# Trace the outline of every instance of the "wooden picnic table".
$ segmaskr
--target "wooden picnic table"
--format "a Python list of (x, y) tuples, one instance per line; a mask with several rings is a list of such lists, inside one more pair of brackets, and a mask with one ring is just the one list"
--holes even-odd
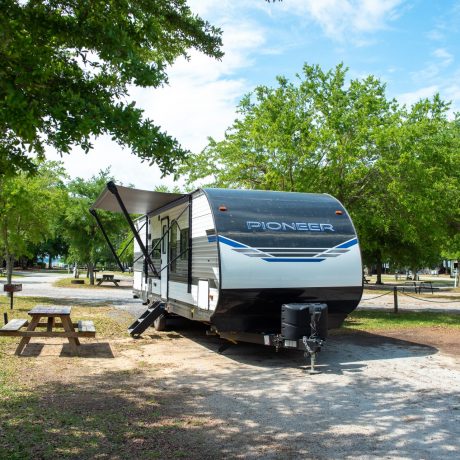
[[(38, 305), (27, 313), (32, 317), (30, 322), (24, 319), (16, 319), (11, 321), (0, 329), (0, 335), (7, 336), (17, 336), (22, 337), (20, 342), (15, 352), (19, 356), (32, 337), (58, 337), (67, 338), (69, 342), (71, 350), (74, 354), (78, 354), (78, 347), (80, 344), (79, 337), (95, 337), (95, 329), (92, 321), (80, 321), (77, 323), (72, 323), (70, 316), (72, 307), (68, 306), (51, 307)], [(36, 328), (46, 328), (46, 331), (37, 331)], [(58, 331), (57, 328), (64, 329), (64, 331)], [(26, 326), (27, 330), (20, 330)], [(60, 322), (56, 322), (57, 318)]]
[(104, 282), (110, 282), (114, 283), (118, 288), (119, 286), (119, 284), (118, 283), (122, 280), (118, 279), (115, 279), (113, 274), (103, 274), (101, 278), (98, 278), (96, 279), (97, 283), (98, 287), (99, 286)]

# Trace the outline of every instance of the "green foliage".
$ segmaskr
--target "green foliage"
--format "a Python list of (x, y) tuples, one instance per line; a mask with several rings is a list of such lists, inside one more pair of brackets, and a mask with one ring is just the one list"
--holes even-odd
[(187, 56), (188, 49), (195, 49), (209, 56), (221, 58), (221, 31), (192, 13), (184, 0), (140, 1), (119, 1), (111, 2), (96, 0), (89, 2), (48, 0), (6, 0), (2, 5), (0, 26), (0, 174), (35, 169), (35, 164), (31, 159), (31, 151), (43, 159), (46, 145), (52, 146), (62, 153), (69, 153), (75, 144), (87, 151), (91, 148), (91, 136), (108, 134), (121, 145), (130, 147), (134, 154), (151, 163), (156, 162), (164, 173), (173, 171), (176, 160), (184, 157), (185, 153), (174, 139), (163, 132), (151, 120), (143, 118), (141, 110), (127, 100), (129, 86), (158, 87), (167, 82), (166, 68), (179, 56)]
[(10, 264), (17, 258), (30, 255), (30, 247), (56, 235), (54, 225), (66, 204), (66, 194), (62, 180), (66, 176), (60, 163), (52, 162), (36, 164), (36, 174), (32, 175), (21, 173), (13, 177), (0, 176), (0, 249), (2, 257)]
[(223, 141), (210, 140), (204, 151), (188, 160), (181, 169), (187, 175), (189, 184), (201, 180), (213, 186), (328, 193), (338, 198), (349, 210), (357, 227), (365, 260), (379, 264), (386, 260), (401, 266), (420, 267), (438, 262), (444, 243), (458, 233), (460, 209), (459, 178), (459, 120), (451, 122), (446, 118), (449, 106), (436, 95), (430, 100), (422, 100), (409, 109), (386, 97), (384, 84), (372, 76), (347, 81), (347, 70), (342, 64), (325, 73), (319, 66), (305, 65), (295, 84), (280, 76), (276, 88), (260, 86), (243, 98), (238, 107), (239, 117), (227, 131)]
[[(69, 202), (65, 215), (65, 233), (69, 246), (69, 255), (68, 260), (89, 266), (92, 279), (92, 269), (97, 262), (108, 259), (107, 245), (94, 217), (89, 213), (89, 209), (109, 181), (114, 179), (110, 174), (110, 170), (108, 169), (87, 180), (80, 178), (74, 179), (68, 184)], [(127, 232), (127, 225), (122, 214), (98, 211), (100, 219), (109, 237), (116, 247), (123, 241)]]

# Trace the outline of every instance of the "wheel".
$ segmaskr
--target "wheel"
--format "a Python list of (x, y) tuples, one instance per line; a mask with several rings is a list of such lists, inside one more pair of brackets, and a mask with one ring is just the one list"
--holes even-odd
[(155, 330), (158, 331), (163, 331), (166, 329), (167, 325), (167, 316), (164, 314), (162, 314), (155, 320), (153, 325)]

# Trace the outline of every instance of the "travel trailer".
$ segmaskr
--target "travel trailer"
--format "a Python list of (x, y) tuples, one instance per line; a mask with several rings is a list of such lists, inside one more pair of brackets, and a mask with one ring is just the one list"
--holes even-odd
[[(204, 188), (188, 194), (153, 192), (118, 186), (110, 182), (90, 210), (99, 222), (97, 209), (124, 213), (134, 235), (134, 294), (148, 304), (147, 312), (129, 329), (133, 335), (143, 332), (154, 320), (156, 329), (163, 329), (169, 315), (176, 315), (209, 324), (210, 331), (232, 342), (247, 341), (282, 347), (318, 350), (327, 334), (327, 329), (338, 327), (349, 313), (357, 307), (363, 292), (362, 264), (357, 235), (348, 213), (337, 199), (326, 194)], [(116, 252), (108, 240), (116, 258)], [(133, 215), (141, 216), (132, 220)]]

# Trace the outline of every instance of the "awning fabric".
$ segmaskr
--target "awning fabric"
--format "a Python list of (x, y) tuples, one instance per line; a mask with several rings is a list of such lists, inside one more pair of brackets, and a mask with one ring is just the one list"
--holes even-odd
[[(129, 214), (147, 214), (187, 195), (184, 194), (170, 193), (149, 191), (125, 187), (117, 185), (116, 187), (121, 198)], [(107, 186), (102, 192), (90, 209), (101, 209), (114, 212), (122, 212), (115, 196)]]

